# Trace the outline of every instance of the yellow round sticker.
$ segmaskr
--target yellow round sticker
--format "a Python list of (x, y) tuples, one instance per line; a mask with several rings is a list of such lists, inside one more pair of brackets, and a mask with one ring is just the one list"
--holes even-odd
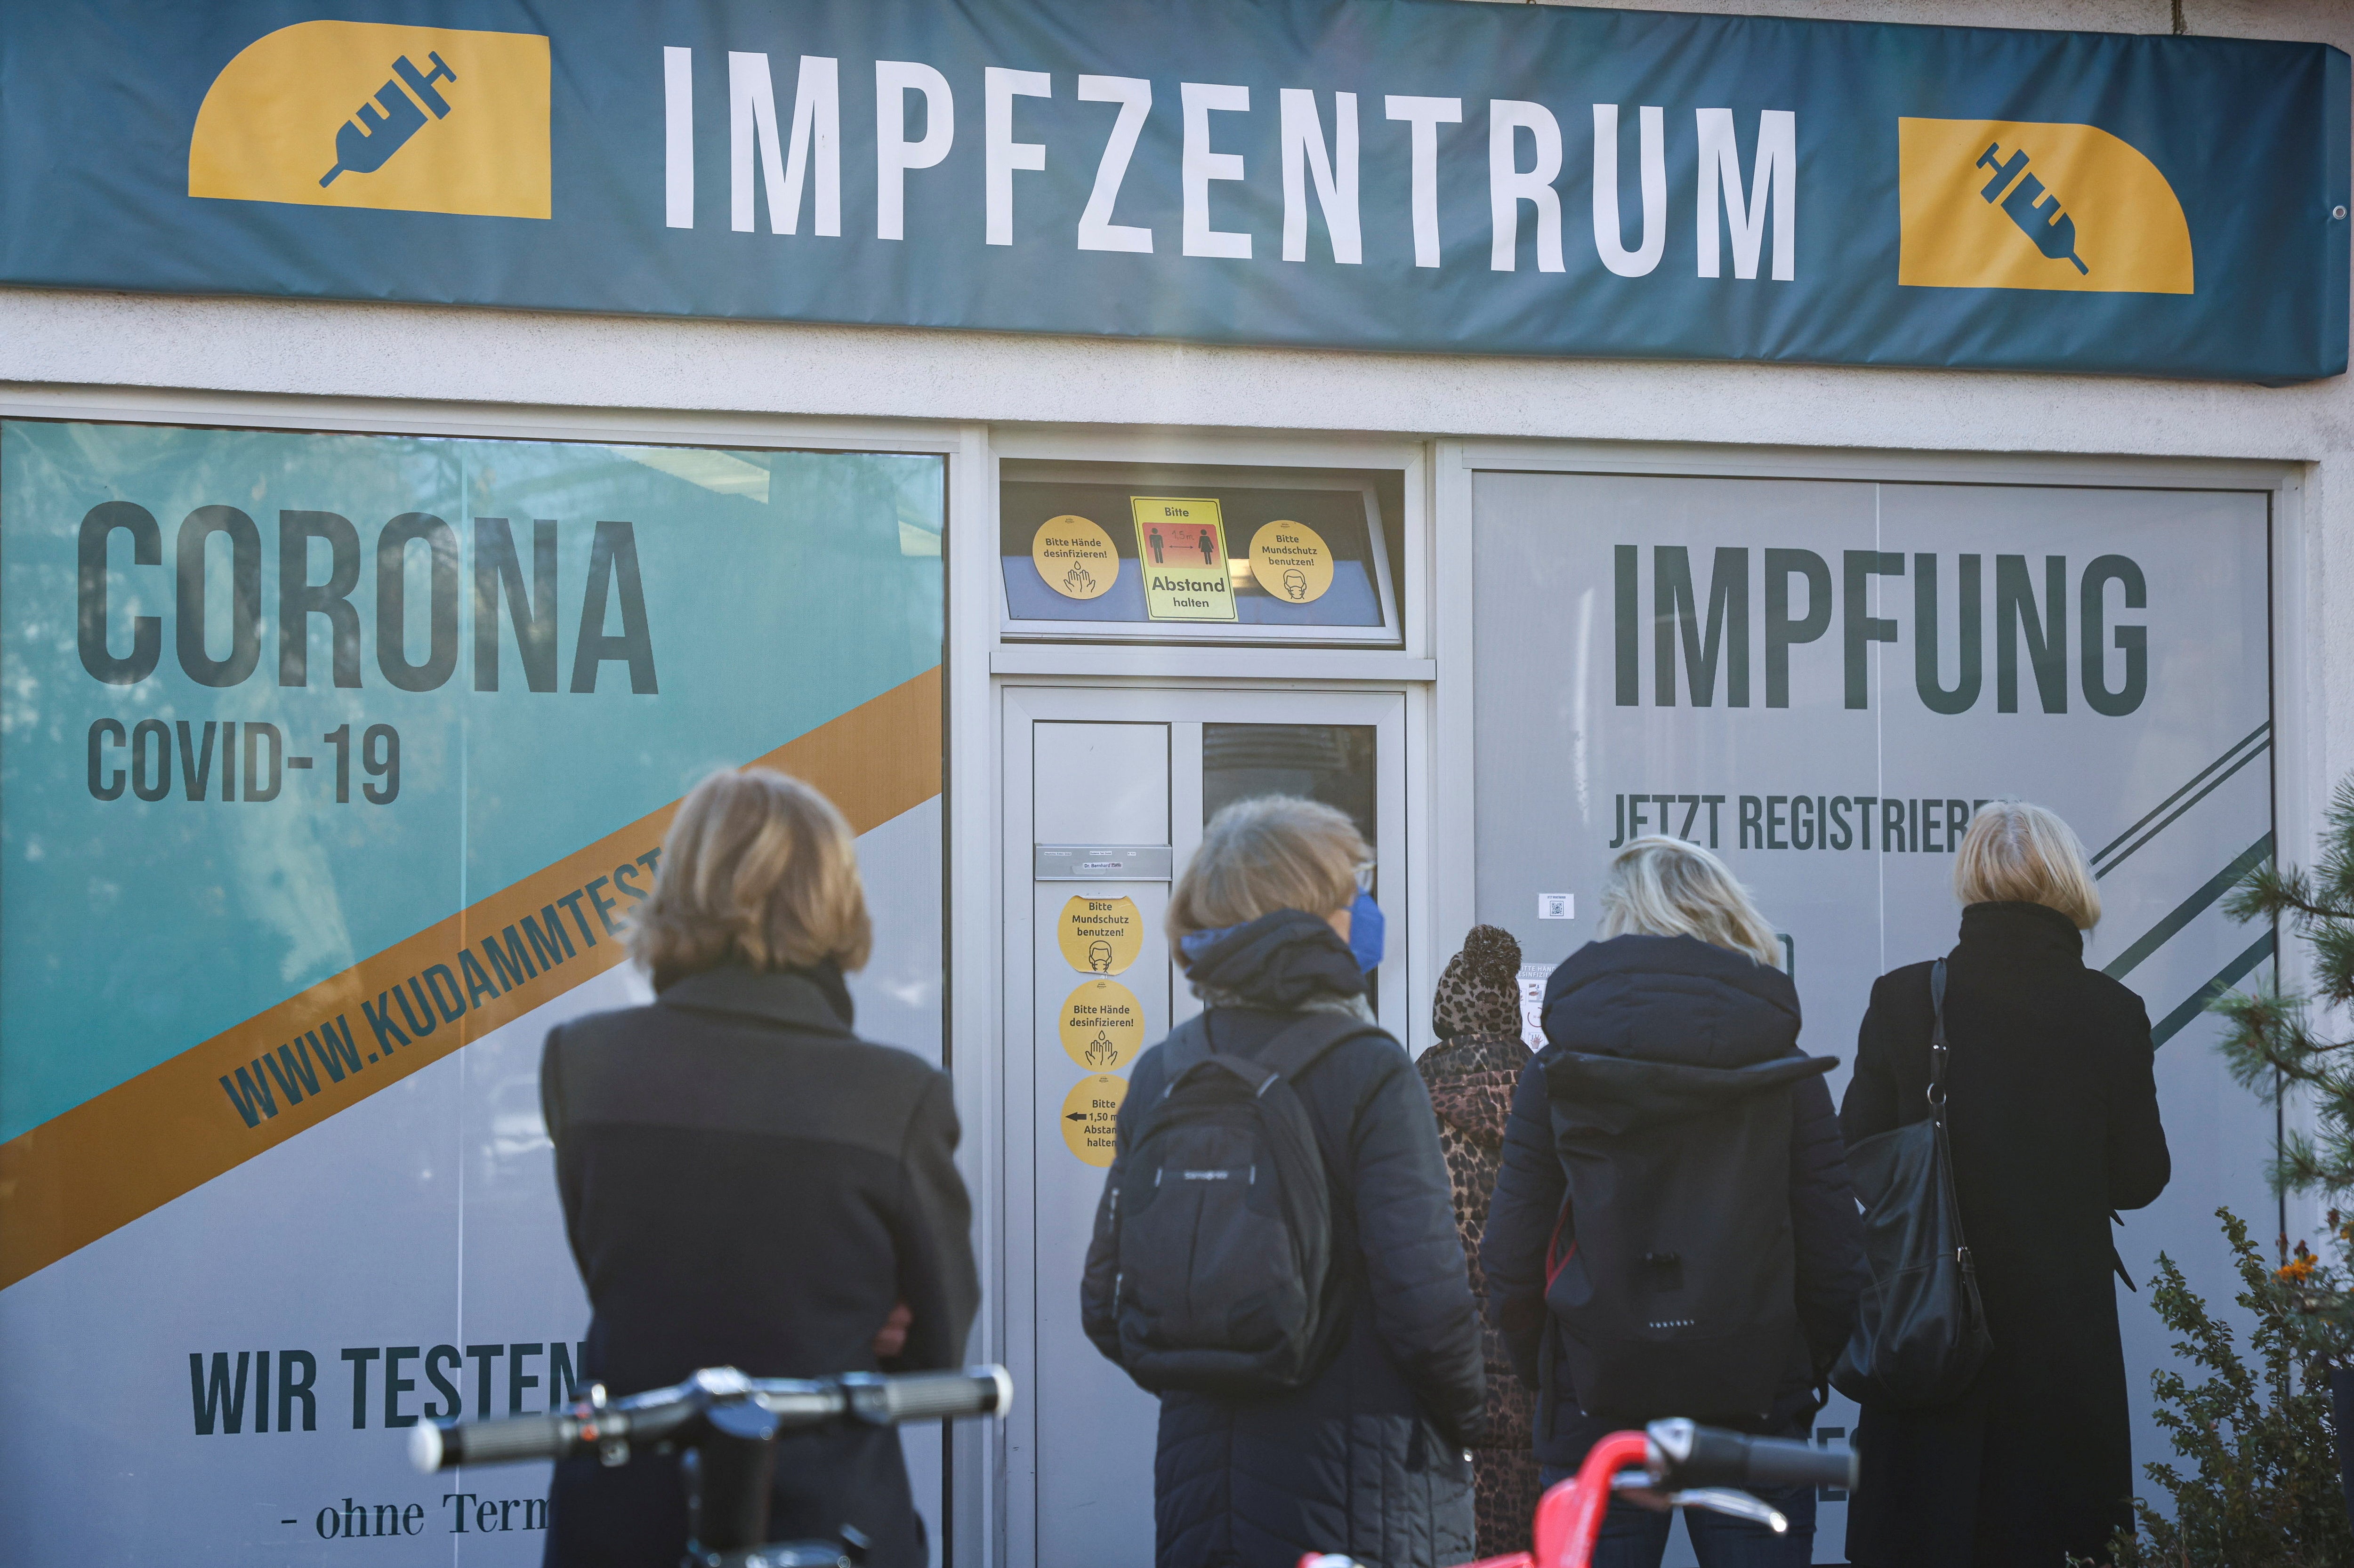
[(1076, 970), (1101, 975), (1122, 974), (1140, 956), (1142, 939), (1142, 917), (1132, 898), (1078, 895), (1068, 899), (1057, 922), (1060, 948), (1068, 962)]
[(1101, 1168), (1111, 1165), (1116, 1151), (1116, 1118), (1128, 1088), (1126, 1078), (1107, 1075), (1095, 1075), (1080, 1081), (1067, 1093), (1059, 1114), (1064, 1137), (1072, 1153), (1086, 1164)]
[(1278, 520), (1262, 524), (1254, 536), (1249, 551), (1254, 578), (1264, 590), (1279, 600), (1297, 603), (1313, 602), (1328, 590), (1333, 578), (1333, 559), (1327, 543), (1314, 529), (1296, 521)]
[(1033, 563), (1043, 581), (1058, 594), (1075, 600), (1092, 600), (1107, 591), (1118, 576), (1119, 561), (1113, 542), (1106, 531), (1087, 518), (1065, 514), (1046, 520), (1034, 534)]
[(1145, 1032), (1143, 1009), (1135, 995), (1118, 981), (1099, 979), (1084, 982), (1068, 996), (1060, 1013), (1059, 1032), (1063, 1046), (1075, 1063), (1099, 1072), (1125, 1068), (1142, 1046)]

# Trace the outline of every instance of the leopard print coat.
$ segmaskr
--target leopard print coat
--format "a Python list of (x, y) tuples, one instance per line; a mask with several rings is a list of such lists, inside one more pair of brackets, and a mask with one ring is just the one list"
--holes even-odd
[[(1484, 1326), (1487, 1289), (1477, 1254), (1497, 1176), (1512, 1093), (1531, 1054), (1519, 1037), (1518, 944), (1495, 927), (1476, 927), (1463, 952), (1449, 963), (1434, 1005), (1434, 1027), (1443, 1039), (1417, 1061), (1436, 1111), (1472, 1291), (1480, 1303)], [(1497, 1330), (1482, 1326), (1488, 1387), (1488, 1434), (1474, 1453), (1479, 1550), (1484, 1558), (1526, 1550), (1540, 1488), (1532, 1447), (1534, 1393), (1519, 1383)]]

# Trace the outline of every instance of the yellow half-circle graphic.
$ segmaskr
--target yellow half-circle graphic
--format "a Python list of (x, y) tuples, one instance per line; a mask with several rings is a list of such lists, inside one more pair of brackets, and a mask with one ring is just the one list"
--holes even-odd
[(188, 195), (199, 197), (543, 219), (551, 217), (549, 44), (545, 36), (337, 21), (313, 21), (280, 28), (248, 46), (215, 78), (197, 113), (189, 146)]
[(2194, 291), (2193, 252), (2185, 215), (2168, 180), (2139, 150), (2107, 131), (2080, 123), (1900, 118), (1901, 285), (2190, 294)]

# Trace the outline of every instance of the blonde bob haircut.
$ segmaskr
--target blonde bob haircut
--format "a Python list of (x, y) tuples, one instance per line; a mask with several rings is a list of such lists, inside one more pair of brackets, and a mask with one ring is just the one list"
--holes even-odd
[(1975, 813), (1960, 843), (1954, 872), (1955, 893), (1965, 906), (1991, 902), (2022, 902), (2041, 905), (2064, 915), (2081, 930), (2093, 930), (2102, 916), (2102, 902), (2081, 841), (2062, 819), (2045, 808), (2012, 800), (1987, 803)]
[(1356, 895), (1358, 869), (1370, 863), (1371, 853), (1357, 828), (1344, 813), (1326, 804), (1295, 797), (1269, 796), (1235, 802), (1221, 810), (1204, 828), (1203, 839), (1172, 889), (1163, 924), (1172, 946), (1194, 931), (1221, 929), (1243, 924), (1281, 909), (1295, 909), (1321, 918), (1350, 906)]
[(706, 778), (683, 800), (665, 840), (652, 892), (637, 912), (628, 940), (631, 955), (652, 972), (658, 984), (735, 961), (762, 971), (808, 966), (830, 959), (848, 972), (863, 968), (870, 954), (871, 928), (850, 829), (834, 807), (815, 789), (791, 777), (768, 770), (721, 770)]
[(1683, 936), (1750, 957), (1766, 967), (1779, 967), (1779, 941), (1744, 888), (1718, 857), (1695, 844), (1671, 837), (1650, 835), (1636, 839), (1612, 860), (1601, 894), (1600, 936), (1605, 939), (1626, 934)]

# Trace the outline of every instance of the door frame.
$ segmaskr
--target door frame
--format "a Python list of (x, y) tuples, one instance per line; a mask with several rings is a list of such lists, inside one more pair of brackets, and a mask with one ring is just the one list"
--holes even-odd
[[(1037, 1074), (1039, 1001), (1033, 974), (1033, 754), (1029, 728), (1040, 722), (1167, 723), (1171, 727), (1170, 833), (1173, 876), (1198, 845), (1201, 832), (1200, 726), (1206, 722), (1372, 724), (1378, 726), (1377, 850), (1385, 852), (1379, 886), (1398, 938), (1423, 935), (1432, 905), (1419, 846), (1428, 834), (1419, 810), (1427, 795), (1426, 689), (1403, 683), (1320, 683), (1183, 680), (1119, 681), (1044, 678), (1000, 685), (997, 940), (999, 1026), (993, 1062), (999, 1180), (991, 1197), (1002, 1219), (993, 1263), (997, 1352), (1024, 1391), (1039, 1387), (1037, 1242), (1034, 1228), (1039, 1139), (1033, 1094)], [(1000, 1474), (1002, 1562), (1010, 1566), (1039, 1563), (1037, 1401), (1018, 1400), (1003, 1429)], [(1385, 1024), (1414, 1050), (1428, 1024), (1411, 1016), (1428, 993), (1425, 938), (1395, 941), (1386, 952), (1381, 995)], [(1171, 1024), (1192, 1013), (1191, 999), (1172, 976)], [(1203, 716), (1230, 704), (1233, 718)]]

